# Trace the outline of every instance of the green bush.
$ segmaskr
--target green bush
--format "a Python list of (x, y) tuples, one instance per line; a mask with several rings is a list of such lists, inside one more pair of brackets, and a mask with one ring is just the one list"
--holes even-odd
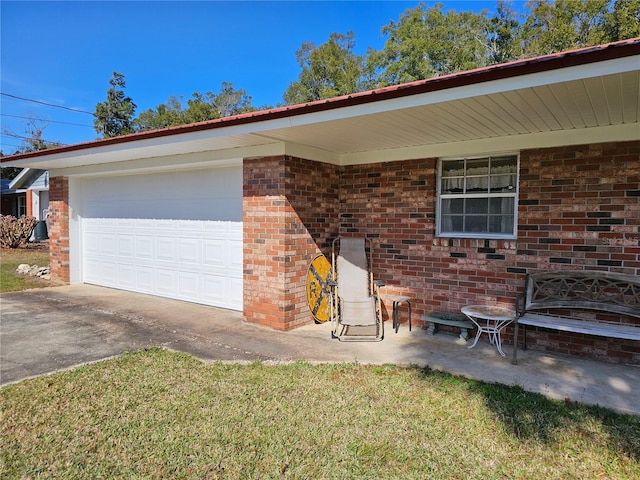
[(27, 242), (31, 236), (37, 222), (37, 218), (30, 216), (22, 216), (19, 219), (13, 216), (7, 215), (0, 215), (0, 246), (7, 248), (17, 248)]

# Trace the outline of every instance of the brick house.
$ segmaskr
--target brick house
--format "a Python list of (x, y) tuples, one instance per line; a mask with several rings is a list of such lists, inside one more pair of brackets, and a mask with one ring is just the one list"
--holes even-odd
[[(244, 311), (244, 319), (286, 331), (314, 321), (306, 304), (305, 286), (308, 263), (320, 252), (327, 254), (335, 236), (365, 235), (374, 241), (375, 276), (386, 281), (385, 292), (412, 296), (415, 317), (435, 311), (457, 311), (467, 303), (513, 304), (527, 272), (569, 268), (640, 274), (640, 38), (515, 62), (327, 100), (64, 147), (5, 158), (2, 163), (50, 170), (50, 236), (52, 273), (63, 281), (91, 283)], [(533, 348), (640, 364), (640, 346), (637, 342), (533, 330), (528, 339)]]

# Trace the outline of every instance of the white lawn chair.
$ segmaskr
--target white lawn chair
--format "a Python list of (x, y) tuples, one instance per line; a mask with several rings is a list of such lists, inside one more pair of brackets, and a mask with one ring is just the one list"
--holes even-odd
[[(332, 296), (330, 316), (332, 329), (332, 338), (343, 340), (378, 341), (383, 339), (384, 334), (381, 305), (378, 289), (384, 282), (374, 281), (371, 269), (372, 250), (371, 241), (362, 237), (352, 238), (338, 238), (333, 241), (332, 248), (332, 280), (330, 284)], [(368, 249), (365, 247), (368, 241)]]

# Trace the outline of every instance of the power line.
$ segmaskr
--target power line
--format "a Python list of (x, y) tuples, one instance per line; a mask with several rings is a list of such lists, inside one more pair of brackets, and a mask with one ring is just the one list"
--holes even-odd
[(24, 101), (35, 103), (51, 107), (63, 109), (74, 112), (79, 113), (87, 114), (93, 116), (97, 116), (93, 112), (89, 112), (84, 110), (58, 105), (53, 104), (41, 101), (18, 96), (2, 92), (0, 92), (0, 95), (5, 96), (19, 100)]
[(20, 145), (5, 143), (3, 142), (1, 146), (4, 147), (9, 146), (7, 147), (12, 147), (19, 148), (23, 146), (21, 145)]
[[(32, 137), (28, 137), (19, 135), (9, 132), (4, 131), (6, 132), (1, 132), (0, 135), (26, 140), (34, 140), (34, 138)], [(44, 139), (38, 139), (43, 142), (48, 144), (60, 146), (64, 146), (64, 144), (55, 141), (51, 141)]]
[[(93, 125), (82, 124), (67, 122), (50, 120), (46, 119), (47, 120), (42, 120), (43, 122), (52, 123), (62, 124), (75, 126), (79, 126), (93, 128)], [(30, 120), (41, 120), (41, 119), (30, 117), (23, 116), (13, 115), (2, 113), (0, 115), (6, 117), (16, 118)]]

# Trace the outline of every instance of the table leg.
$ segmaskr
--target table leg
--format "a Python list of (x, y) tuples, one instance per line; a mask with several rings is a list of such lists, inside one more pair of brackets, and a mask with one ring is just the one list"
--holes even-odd
[(398, 305), (398, 301), (394, 301), (392, 307), (393, 328), (395, 331), (395, 333), (398, 333), (399, 325)]
[(498, 351), (503, 357), (507, 355), (503, 352), (501, 344), (500, 332), (497, 332), (496, 341), (496, 347)]
[(477, 333), (475, 337), (474, 341), (472, 345), (468, 346), (468, 349), (475, 347), (483, 331), (483, 329), (478, 325)]
[(501, 334), (501, 330), (503, 326), (496, 328), (496, 334), (495, 332), (496, 338), (496, 346), (498, 351), (503, 357), (507, 355), (502, 351)]

